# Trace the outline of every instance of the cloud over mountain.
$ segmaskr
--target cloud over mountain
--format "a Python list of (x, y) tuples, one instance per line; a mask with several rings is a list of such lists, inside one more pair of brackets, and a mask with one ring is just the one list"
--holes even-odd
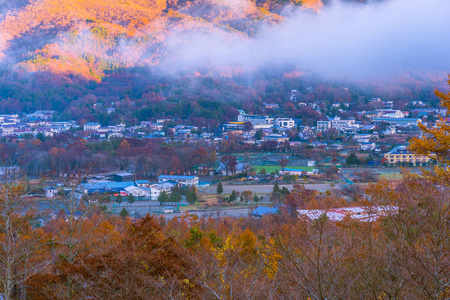
[(237, 67), (254, 69), (270, 64), (290, 64), (302, 69), (334, 77), (355, 77), (395, 73), (403, 71), (444, 71), (450, 69), (450, 21), (448, 21), (449, 1), (437, 0), (422, 1), (394, 0), (365, 4), (335, 1), (324, 6), (317, 0), (304, 1), (303, 6), (295, 6), (299, 1), (263, 1), (258, 2), (231, 0), (222, 1), (214, 0), (182, 1), (138, 0), (120, 1), (38, 0), (2, 15), (0, 26), (0, 49), (4, 61), (30, 71), (46, 70), (54, 72), (73, 72), (88, 77), (101, 79), (106, 71), (122, 67), (143, 66), (159, 66), (169, 72), (206, 67), (217, 68)]

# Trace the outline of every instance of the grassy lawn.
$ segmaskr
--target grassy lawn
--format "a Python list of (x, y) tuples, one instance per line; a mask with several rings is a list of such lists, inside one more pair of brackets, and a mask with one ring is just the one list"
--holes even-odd
[[(276, 171), (276, 170), (280, 171), (281, 169), (281, 167), (277, 165), (269, 165), (265, 166), (259, 165), (253, 165), (252, 168), (257, 172), (259, 172), (264, 168), (268, 174)], [(313, 169), (317, 169), (317, 167), (309, 167), (291, 166), (287, 166), (286, 169), (302, 170), (311, 172)]]
[(217, 195), (215, 194), (205, 194), (201, 193), (203, 194), (198, 194), (198, 203), (204, 203), (213, 204), (213, 205), (217, 204)]

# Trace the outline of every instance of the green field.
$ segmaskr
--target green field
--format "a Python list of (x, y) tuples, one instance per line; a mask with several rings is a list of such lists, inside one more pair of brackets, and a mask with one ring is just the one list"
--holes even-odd
[[(269, 174), (276, 171), (276, 170), (280, 171), (281, 169), (281, 167), (276, 165), (269, 165), (265, 166), (259, 165), (253, 165), (252, 167), (255, 171), (259, 173), (263, 168), (265, 169), (267, 174)], [(303, 170), (310, 172), (314, 169), (317, 169), (317, 167), (309, 167), (291, 166), (287, 166), (286, 169)]]

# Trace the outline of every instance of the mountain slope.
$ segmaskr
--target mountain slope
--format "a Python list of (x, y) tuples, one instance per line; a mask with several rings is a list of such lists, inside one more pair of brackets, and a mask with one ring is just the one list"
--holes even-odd
[[(172, 52), (165, 47), (174, 36), (181, 39), (179, 45), (183, 45), (183, 39), (187, 33), (200, 32), (204, 34), (219, 32), (223, 34), (248, 38), (256, 35), (261, 27), (281, 22), (282, 18), (277, 12), (291, 1), (269, 1), (211, 0), (184, 1), (146, 0), (35, 0), (15, 10), (10, 10), (2, 16), (0, 24), (0, 60), (9, 66), (28, 71), (49, 71), (57, 73), (73, 72), (91, 78), (101, 79), (108, 70), (139, 65), (153, 65), (169, 58)], [(317, 0), (305, 0), (305, 7), (320, 8), (321, 2)], [(294, 0), (294, 4), (302, 4)]]

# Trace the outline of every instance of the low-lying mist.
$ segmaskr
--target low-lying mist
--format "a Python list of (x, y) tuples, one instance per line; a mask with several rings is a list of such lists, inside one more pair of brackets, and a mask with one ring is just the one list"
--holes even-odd
[(175, 32), (168, 38), (167, 47), (173, 55), (166, 65), (169, 72), (175, 72), (179, 69), (201, 68), (205, 66), (220, 67), (234, 66), (254, 69), (270, 64), (293, 64), (303, 71), (311, 71), (333, 79), (355, 79), (388, 76), (410, 72), (445, 72), (450, 70), (450, 19), (448, 15), (450, 11), (450, 1), (440, 0), (419, 1), (415, 0), (392, 0), (379, 3), (354, 4), (335, 1), (326, 6), (319, 12), (289, 7), (284, 10), (285, 20), (279, 25), (274, 25), (261, 28), (259, 34), (253, 39), (242, 35), (212, 30), (207, 31)]

